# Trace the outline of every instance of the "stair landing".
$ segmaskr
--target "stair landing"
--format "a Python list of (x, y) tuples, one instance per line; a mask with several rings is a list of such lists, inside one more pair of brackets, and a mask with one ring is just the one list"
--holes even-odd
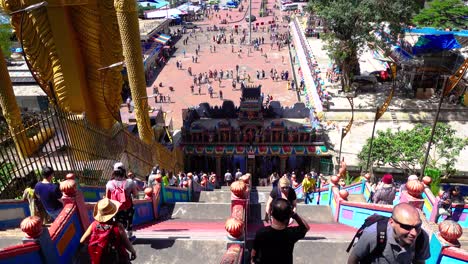
[(201, 220), (193, 219), (195, 220), (179, 219), (169, 219), (169, 220), (158, 222), (154, 224), (140, 228), (135, 232), (135, 236), (139, 239), (208, 239), (225, 240), (227, 233), (225, 230), (225, 220)]

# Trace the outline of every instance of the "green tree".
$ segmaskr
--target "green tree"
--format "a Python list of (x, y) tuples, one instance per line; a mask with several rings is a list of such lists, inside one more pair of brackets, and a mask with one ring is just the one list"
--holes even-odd
[(468, 28), (468, 6), (465, 5), (463, 1), (459, 0), (434, 0), (428, 4), (428, 7), (424, 8), (420, 13), (413, 18), (413, 22), (418, 26), (425, 27), (433, 27), (442, 29), (449, 28), (464, 29)]
[(12, 42), (11, 44), (11, 39), (12, 35), (11, 26), (8, 24), (0, 24), (0, 47), (2, 50), (5, 57), (9, 57), (11, 53), (10, 49)]
[(341, 69), (343, 74), (342, 83), (343, 89), (348, 89), (353, 75), (360, 74), (358, 58), (359, 54), (368, 43), (374, 43), (378, 44), (381, 40), (375, 36), (374, 32), (381, 32), (386, 31), (392, 40), (396, 40), (399, 33), (402, 33), (402, 28), (410, 22), (414, 12), (420, 8), (420, 1), (402, 0), (382, 1), (378, 0), (374, 1), (360, 0), (310, 0), (306, 10), (317, 15), (325, 20), (328, 32), (321, 35), (325, 42), (325, 46), (330, 56)]
[[(371, 166), (375, 165), (380, 166), (388, 165), (392, 167), (404, 170), (407, 174), (416, 174), (424, 161), (424, 157), (430, 137), (431, 130), (431, 126), (418, 124), (412, 130), (404, 130), (393, 132), (389, 129), (385, 131), (378, 131), (373, 143), (373, 147), (370, 162)], [(436, 128), (432, 145), (428, 161), (427, 168), (433, 168), (444, 172), (446, 176), (451, 176), (456, 172), (455, 165), (461, 152), (468, 144), (468, 139), (456, 137), (455, 130), (446, 124), (439, 123)], [(370, 138), (369, 138), (358, 155), (361, 167), (366, 165), (369, 151)]]

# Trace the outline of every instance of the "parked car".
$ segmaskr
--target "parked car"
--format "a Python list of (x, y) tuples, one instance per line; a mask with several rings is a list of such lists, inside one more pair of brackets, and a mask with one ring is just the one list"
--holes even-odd
[(245, 17), (245, 21), (248, 22), (252, 21), (252, 22), (256, 21), (256, 17), (253, 15), (249, 16), (251, 17), (247, 16)]

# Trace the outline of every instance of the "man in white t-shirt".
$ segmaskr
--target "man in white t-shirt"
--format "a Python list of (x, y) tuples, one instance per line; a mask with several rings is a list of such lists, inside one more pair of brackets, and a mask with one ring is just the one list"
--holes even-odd
[(240, 169), (237, 169), (237, 172), (235, 174), (235, 180), (239, 180), (242, 175), (242, 171), (241, 173)]
[(226, 184), (226, 186), (231, 186), (229, 185), (233, 182), (233, 178), (232, 175), (228, 169), (224, 176), (224, 180)]

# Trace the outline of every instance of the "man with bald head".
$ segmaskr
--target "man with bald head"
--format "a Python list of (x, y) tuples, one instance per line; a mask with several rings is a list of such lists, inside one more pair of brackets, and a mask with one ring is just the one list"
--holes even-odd
[(348, 259), (348, 264), (362, 263), (389, 264), (399, 263), (400, 264), (420, 264), (430, 257), (429, 244), (429, 238), (427, 234), (421, 227), (422, 222), (417, 209), (408, 203), (402, 203), (395, 206), (393, 210), (392, 215), (389, 219), (386, 232), (386, 243), (382, 252), (375, 252), (378, 244), (377, 237), (377, 222), (365, 229), (362, 235), (354, 247)]

